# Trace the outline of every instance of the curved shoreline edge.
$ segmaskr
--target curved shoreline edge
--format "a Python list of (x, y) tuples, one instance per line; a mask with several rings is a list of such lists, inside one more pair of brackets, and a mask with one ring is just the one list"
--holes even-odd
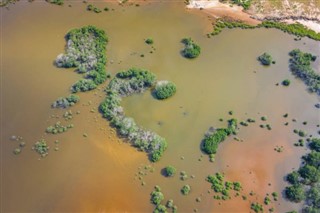
[(253, 25), (261, 23), (263, 21), (270, 21), (283, 22), (289, 24), (295, 23), (297, 22), (303, 25), (309, 29), (313, 30), (318, 33), (320, 33), (320, 17), (310, 17), (303, 15), (292, 15), (288, 14), (278, 15), (279, 16), (265, 14), (261, 15), (252, 13), (245, 10), (240, 6), (234, 5), (232, 7), (226, 4), (227, 3), (222, 3), (218, 0), (190, 0), (186, 7), (189, 9), (199, 9), (211, 16), (215, 18), (223, 18), (227, 17), (236, 20), (242, 21), (248, 24), (253, 24)]

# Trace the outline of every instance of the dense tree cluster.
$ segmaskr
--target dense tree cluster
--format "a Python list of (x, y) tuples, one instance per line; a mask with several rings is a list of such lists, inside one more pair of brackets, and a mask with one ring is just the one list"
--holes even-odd
[(309, 144), (311, 152), (307, 154), (302, 157), (303, 163), (298, 170), (290, 173), (286, 176), (286, 179), (291, 185), (285, 188), (285, 194), (288, 199), (293, 202), (299, 203), (300, 202), (305, 201), (303, 209), (303, 213), (311, 213), (320, 212), (320, 154), (319, 149), (315, 145), (320, 143), (320, 138), (313, 138)]
[(156, 81), (156, 76), (152, 73), (146, 70), (132, 68), (128, 70), (118, 73), (116, 77), (113, 78), (109, 84), (106, 89), (107, 95), (106, 99), (100, 104), (100, 110), (105, 118), (107, 118), (115, 128), (117, 128), (118, 132), (121, 136), (125, 137), (130, 141), (132, 145), (150, 154), (150, 159), (154, 162), (159, 160), (168, 146), (166, 140), (157, 134), (151, 131), (146, 130), (139, 126), (135, 123), (134, 119), (126, 116), (123, 109), (120, 104), (123, 96), (124, 97), (131, 95), (135, 93), (139, 93), (143, 92), (147, 89), (155, 85)]
[(316, 56), (313, 55), (309, 53), (305, 53), (298, 49), (294, 49), (288, 54), (291, 56), (290, 63), (290, 68), (293, 75), (303, 80), (306, 85), (308, 86), (309, 91), (314, 92), (316, 92), (319, 96), (320, 94), (320, 76), (311, 66), (311, 62), (313, 62), (316, 60)]
[(236, 134), (237, 126), (237, 120), (235, 119), (230, 119), (228, 122), (228, 128), (217, 128), (219, 129), (210, 128), (208, 132), (206, 133), (204, 138), (202, 142), (202, 150), (208, 154), (215, 154), (217, 150), (219, 144), (224, 141), (227, 137), (228, 136), (232, 134)]
[(108, 76), (106, 72), (106, 47), (108, 39), (104, 31), (97, 28), (89, 25), (78, 29), (74, 29), (69, 32), (66, 36), (67, 45), (66, 46), (65, 54), (59, 54), (55, 62), (58, 67), (70, 68), (73, 67), (77, 68), (77, 72), (84, 74), (84, 78), (75, 83), (71, 88), (72, 92), (86, 91), (94, 89), (100, 84), (104, 82)]

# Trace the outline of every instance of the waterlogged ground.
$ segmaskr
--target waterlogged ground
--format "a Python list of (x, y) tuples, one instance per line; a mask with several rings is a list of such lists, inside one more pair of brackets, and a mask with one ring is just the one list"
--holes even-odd
[[(320, 56), (320, 43), (306, 39), (294, 41), (293, 37), (276, 30), (227, 30), (210, 39), (205, 36), (211, 26), (207, 17), (199, 13), (185, 10), (183, 3), (156, 3), (139, 6), (120, 6), (107, 3), (95, 3), (102, 8), (108, 6), (112, 10), (98, 14), (87, 12), (83, 3), (71, 2), (72, 7), (51, 5), (44, 2), (20, 2), (11, 6), (9, 10), (1, 9), (2, 22), (1, 37), (2, 41), (1, 124), (1, 164), (2, 168), (1, 207), (2, 212), (41, 212), (45, 211), (66, 212), (151, 212), (154, 208), (149, 201), (153, 185), (160, 185), (166, 199), (173, 199), (180, 212), (191, 212), (196, 209), (200, 212), (250, 212), (250, 201), (262, 203), (266, 193), (276, 192), (280, 195), (286, 185), (283, 179), (284, 175), (298, 166), (305, 149), (295, 147), (298, 137), (292, 133), (293, 129), (302, 129), (316, 136), (320, 115), (314, 105), (319, 101), (316, 95), (308, 93), (304, 84), (291, 76), (288, 67), (288, 52), (295, 48)], [(68, 95), (69, 86), (81, 77), (71, 70), (60, 69), (53, 66), (53, 61), (63, 50), (65, 43), (64, 36), (69, 29), (91, 24), (107, 31), (110, 41), (107, 48), (108, 70), (113, 74), (120, 70), (134, 66), (148, 69), (157, 74), (158, 79), (174, 81), (178, 89), (176, 95), (165, 101), (154, 100), (149, 92), (124, 99), (123, 104), (127, 115), (134, 117), (139, 124), (158, 133), (167, 139), (169, 146), (160, 162), (151, 164), (144, 153), (138, 151), (123, 142), (98, 112), (97, 107), (104, 97), (103, 89), (106, 84), (91, 92), (80, 94), (81, 101), (71, 109), (74, 117), (71, 121), (64, 121), (62, 115), (66, 110), (50, 109), (50, 104), (58, 97)], [(253, 117), (257, 122), (241, 128), (238, 136), (243, 142), (228, 139), (220, 146), (214, 163), (210, 163), (207, 156), (200, 152), (200, 143), (204, 133), (210, 126), (225, 127), (227, 119), (233, 117), (242, 120)], [(245, 202), (240, 197), (227, 201), (215, 201), (209, 193), (210, 185), (205, 180), (207, 175), (224, 171), (226, 180), (240, 181), (244, 189), (241, 195), (246, 195), (249, 199)], [(202, 48), (202, 53), (197, 60), (186, 60), (179, 53), (183, 46), (179, 41), (185, 36), (192, 37)], [(75, 127), (65, 133), (53, 136), (44, 134), (46, 127), (58, 121), (66, 124), (73, 123)], [(31, 148), (33, 143), (43, 136), (50, 145), (49, 155), (42, 160)], [(189, 178), (183, 182), (178, 175), (172, 178), (166, 178), (161, 175), (161, 169), (169, 164), (188, 174)], [(265, 208), (275, 207), (275, 212), (283, 212), (300, 207), (286, 201), (280, 196), (280, 200)], [(262, 52), (269, 52), (278, 63), (267, 68), (263, 67), (255, 60)], [(12, 150), (19, 144), (9, 139), (13, 135), (22, 136), (26, 144), (20, 155), (13, 155)], [(192, 186), (189, 196), (183, 196), (179, 191), (184, 184)], [(287, 78), (292, 81), (288, 88), (274, 85)], [(143, 42), (148, 36), (154, 39), (154, 50)], [(271, 125), (272, 131), (258, 127), (263, 123)], [(59, 151), (54, 151), (54, 140), (59, 140)], [(281, 154), (273, 150), (276, 146), (284, 148)], [(313, 67), (319, 70), (320, 64), (318, 60)], [(263, 122), (258, 118), (267, 116), (267, 121)], [(151, 165), (152, 169), (145, 170), (145, 165)], [(230, 110), (234, 112), (233, 116), (227, 115)], [(201, 197), (201, 202), (196, 202), (196, 197)], [(288, 118), (282, 117), (285, 113), (289, 114)], [(291, 122), (294, 117), (298, 122)], [(303, 126), (302, 121), (309, 121)], [(248, 195), (253, 190), (254, 196)], [(283, 124), (289, 122), (288, 127)]]

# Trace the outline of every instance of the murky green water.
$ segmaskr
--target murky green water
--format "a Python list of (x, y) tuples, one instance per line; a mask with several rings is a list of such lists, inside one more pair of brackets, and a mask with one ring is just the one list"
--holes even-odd
[[(280, 193), (284, 186), (283, 176), (299, 164), (304, 148), (294, 148), (297, 137), (292, 134), (292, 129), (303, 129), (315, 135), (320, 116), (314, 105), (318, 100), (317, 96), (306, 93), (305, 84), (293, 78), (288, 70), (288, 52), (296, 47), (320, 56), (320, 43), (306, 39), (296, 42), (293, 37), (276, 30), (226, 30), (218, 36), (208, 39), (205, 35), (211, 24), (205, 15), (185, 10), (183, 3), (156, 3), (139, 6), (119, 6), (108, 3), (95, 3), (102, 8), (107, 6), (116, 10), (98, 14), (87, 12), (83, 3), (71, 2), (72, 7), (50, 5), (43, 2), (21, 2), (7, 9), (1, 9), (2, 24), (1, 115), (2, 212), (41, 212), (45, 211), (66, 212), (125, 212), (151, 212), (153, 207), (149, 202), (149, 195), (154, 185), (160, 185), (166, 199), (172, 198), (181, 212), (191, 212), (195, 208), (202, 212), (249, 212), (250, 201), (263, 203), (264, 194), (276, 191)], [(121, 142), (96, 110), (98, 105), (104, 97), (103, 89), (81, 94), (81, 103), (71, 108), (73, 112), (80, 110), (81, 114), (75, 115), (72, 121), (76, 127), (59, 136), (45, 135), (43, 129), (61, 119), (64, 110), (50, 110), (50, 103), (58, 97), (67, 95), (69, 86), (81, 77), (70, 70), (59, 69), (52, 65), (55, 57), (62, 52), (65, 44), (63, 36), (69, 29), (81, 26), (91, 24), (105, 30), (109, 36), (108, 53), (109, 62), (108, 69), (111, 73), (134, 66), (148, 69), (157, 74), (159, 80), (170, 80), (176, 83), (178, 91), (174, 97), (164, 101), (155, 100), (149, 93), (125, 98), (123, 104), (127, 114), (135, 118), (139, 124), (158, 133), (167, 139), (169, 147), (161, 161), (153, 165), (156, 170), (143, 178), (147, 186), (141, 186), (141, 181), (135, 179), (138, 168), (149, 163), (144, 154)], [(218, 121), (218, 118), (229, 119), (228, 110), (233, 110), (237, 119), (255, 118), (257, 123), (241, 128), (238, 137), (245, 141), (239, 142), (229, 139), (220, 146), (215, 163), (210, 163), (198, 148), (203, 135), (209, 126), (222, 127), (227, 123)], [(226, 172), (226, 180), (241, 181), (246, 195), (252, 190), (257, 194), (244, 202), (239, 197), (220, 204), (207, 192), (211, 187), (204, 180), (206, 176), (218, 171)], [(186, 60), (178, 54), (183, 45), (179, 42), (185, 36), (192, 37), (202, 48), (202, 53), (197, 60)], [(165, 178), (159, 173), (168, 163), (196, 178), (180, 181), (178, 175), (172, 178)], [(35, 152), (31, 151), (32, 144), (42, 137), (46, 138), (51, 147), (49, 156), (40, 160)], [(265, 69), (255, 59), (263, 52), (270, 52), (278, 63)], [(11, 153), (18, 143), (9, 140), (11, 135), (22, 135), (27, 144), (20, 155), (15, 156)], [(298, 207), (281, 199), (274, 205), (278, 213)], [(266, 114), (273, 131), (259, 128), (259, 117)], [(191, 184), (192, 190), (188, 196), (181, 195), (180, 188), (185, 184)], [(151, 47), (145, 44), (143, 39), (153, 37), (155, 50), (151, 55)], [(289, 88), (274, 85), (286, 78), (292, 80)], [(58, 153), (53, 150), (55, 139), (61, 140)], [(285, 146), (281, 154), (272, 150), (277, 146)], [(300, 124), (305, 120), (309, 121), (307, 127)], [(195, 198), (201, 196), (202, 202), (196, 203)], [(288, 120), (281, 116), (286, 113), (290, 114)], [(49, 118), (53, 113), (60, 118)], [(282, 125), (289, 120), (289, 126)], [(88, 138), (83, 137), (84, 132), (88, 134)], [(290, 122), (295, 117), (298, 122)], [(318, 61), (315, 67), (320, 66)]]

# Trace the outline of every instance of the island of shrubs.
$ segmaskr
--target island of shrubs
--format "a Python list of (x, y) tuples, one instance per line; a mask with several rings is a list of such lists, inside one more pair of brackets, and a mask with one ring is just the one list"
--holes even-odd
[(200, 46), (195, 43), (191, 38), (185, 38), (181, 41), (185, 46), (185, 47), (182, 51), (182, 55), (187, 58), (192, 59), (198, 57), (200, 54), (201, 50)]
[(320, 212), (320, 151), (320, 138), (314, 138), (310, 140), (309, 147), (312, 151), (302, 157), (303, 163), (298, 170), (290, 173), (286, 176), (286, 179), (291, 185), (285, 188), (285, 194), (288, 199), (293, 202), (299, 203), (305, 200), (302, 213), (309, 213)]
[(237, 128), (237, 120), (235, 119), (232, 119), (228, 120), (228, 128), (220, 128), (216, 129), (212, 127), (211, 127), (205, 135), (205, 136), (202, 142), (202, 146), (201, 147), (204, 152), (208, 154), (215, 154), (217, 151), (218, 145), (226, 139), (226, 137), (232, 134), (236, 134)]
[(52, 107), (55, 108), (66, 108), (72, 106), (77, 103), (80, 99), (79, 96), (72, 94), (67, 97), (62, 97), (58, 98), (55, 102), (52, 103)]
[(215, 23), (213, 31), (210, 35), (214, 36), (215, 35), (219, 34), (224, 28), (230, 28), (228, 29), (236, 28), (249, 29), (260, 28), (264, 27), (265, 28), (273, 28), (281, 30), (284, 32), (297, 36), (302, 37), (308, 37), (314, 40), (320, 41), (320, 33), (318, 33), (312, 30), (307, 28), (303, 25), (299, 23), (288, 24), (280, 22), (270, 21), (263, 21), (262, 23), (255, 26), (246, 24), (242, 22), (238, 21), (233, 21), (220, 19)]
[(77, 82), (71, 87), (71, 91), (74, 93), (81, 91), (83, 92), (94, 89), (100, 84), (104, 82), (108, 76), (105, 69), (106, 63), (106, 47), (108, 40), (106, 35), (104, 31), (97, 28), (89, 25), (78, 29), (74, 29), (69, 32), (66, 36), (67, 45), (66, 46), (65, 54), (59, 54), (55, 62), (58, 67), (70, 68), (73, 67), (77, 68), (76, 72), (83, 74), (85, 79), (82, 79)]
[(275, 61), (274, 62), (271, 55), (267, 53), (264, 53), (258, 57), (258, 59), (261, 63), (262, 65), (269, 66), (272, 62), (274, 65)]
[(172, 96), (176, 93), (176, 85), (174, 83), (167, 81), (158, 81), (155, 87), (154, 93), (157, 99), (166, 99)]
[(290, 69), (293, 75), (303, 80), (306, 85), (307, 85), (310, 92), (314, 92), (320, 95), (320, 76), (316, 71), (315, 72), (311, 66), (311, 62), (313, 62), (316, 60), (316, 56), (313, 55), (309, 53), (305, 53), (298, 49), (293, 49), (289, 54), (291, 57), (289, 64), (290, 62)]
[(146, 70), (132, 68), (126, 71), (119, 72), (110, 82), (106, 89), (107, 97), (100, 105), (100, 110), (104, 117), (108, 119), (117, 130), (118, 134), (128, 139), (134, 147), (135, 147), (150, 154), (150, 160), (154, 162), (160, 159), (167, 147), (167, 143), (166, 140), (154, 132), (146, 130), (136, 124), (134, 119), (126, 116), (123, 109), (120, 104), (123, 97), (129, 96), (136, 93), (141, 93), (148, 89), (152, 88), (156, 83), (156, 76), (152, 73)]

